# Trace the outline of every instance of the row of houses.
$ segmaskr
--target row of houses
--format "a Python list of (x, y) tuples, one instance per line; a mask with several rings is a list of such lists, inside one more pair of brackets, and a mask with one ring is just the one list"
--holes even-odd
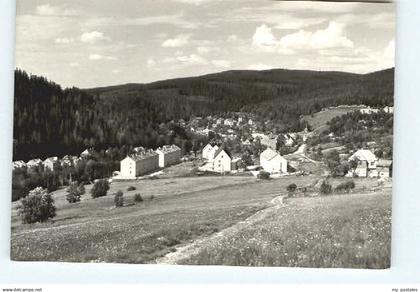
[[(225, 149), (216, 145), (207, 144), (202, 151), (202, 157), (207, 160), (208, 167), (207, 169), (214, 172), (221, 172), (219, 173), (229, 172), (238, 168), (238, 162), (242, 159), (238, 158), (232, 158), (231, 154)], [(288, 163), (286, 159), (273, 149), (268, 147), (267, 149), (260, 154), (260, 166), (266, 171), (270, 173), (287, 173), (287, 167)]]
[(12, 162), (12, 168), (13, 170), (25, 167), (29, 169), (38, 167), (42, 166), (44, 169), (48, 169), (52, 171), (56, 165), (59, 165), (63, 167), (66, 166), (73, 166), (77, 164), (82, 158), (82, 157), (67, 155), (60, 159), (56, 156), (47, 158), (44, 160), (42, 160), (38, 158), (32, 159), (25, 163), (25, 162), (21, 160)]
[(150, 149), (146, 149), (142, 147), (138, 147), (134, 148), (134, 153), (130, 154), (120, 162), (120, 177), (126, 179), (132, 179), (150, 172), (175, 164), (179, 163), (181, 158), (181, 150), (178, 146), (174, 145), (166, 145), (155, 150)]

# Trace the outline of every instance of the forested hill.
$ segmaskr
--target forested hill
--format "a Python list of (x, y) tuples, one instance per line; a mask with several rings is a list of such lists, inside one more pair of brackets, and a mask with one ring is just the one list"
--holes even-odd
[(229, 71), (196, 77), (174, 79), (145, 84), (131, 84), (92, 89), (86, 91), (98, 95), (104, 100), (111, 101), (117, 100), (123, 103), (129, 102), (134, 99), (146, 99), (158, 105), (165, 104), (165, 108), (169, 111), (166, 115), (176, 112), (187, 118), (192, 114), (204, 116), (215, 112), (226, 111), (240, 111), (251, 112), (267, 119), (278, 120), (288, 129), (296, 130), (300, 127), (299, 116), (303, 114), (308, 114), (318, 111), (323, 107), (344, 104), (363, 104), (374, 106), (389, 105), (393, 103), (393, 91), (394, 69), (389, 69), (364, 75), (339, 72), (325, 72), (275, 69), (264, 71)]
[(41, 77), (31, 76), (20, 70), (15, 71), (15, 103), (14, 132), (15, 146), (14, 159), (24, 159), (76, 153), (89, 146), (104, 147), (111, 145), (142, 145), (148, 147), (155, 147), (168, 142), (180, 142), (190, 139), (184, 132), (170, 130), (172, 137), (167, 137), (167, 131), (161, 127), (163, 123), (182, 118), (188, 120), (192, 115), (203, 116), (231, 111), (241, 111), (253, 113), (265, 120), (270, 119), (276, 121), (285, 130), (302, 130), (300, 116), (318, 111), (323, 107), (344, 104), (364, 104), (372, 106), (393, 105), (394, 68), (364, 75), (336, 72), (321, 72), (277, 69), (264, 71), (229, 71), (203, 76), (168, 80), (145, 84), (133, 84), (82, 90), (74, 88), (63, 90), (60, 86)]

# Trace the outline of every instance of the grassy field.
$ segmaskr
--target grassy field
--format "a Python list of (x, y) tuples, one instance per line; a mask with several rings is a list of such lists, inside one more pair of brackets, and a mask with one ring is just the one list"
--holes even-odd
[(337, 195), (325, 197), (289, 199), (282, 209), (271, 212), (262, 220), (227, 237), (209, 242), (188, 259), (181, 260), (179, 264), (202, 264), (200, 263), (223, 265), (254, 266), (320, 267), (343, 268), (388, 268), (390, 264), (391, 224), (391, 203), (390, 190), (366, 194)]
[[(286, 231), (290, 232), (295, 230), (296, 236), (305, 237), (307, 229), (312, 226), (314, 234), (323, 237), (324, 220), (348, 222), (346, 226), (353, 226), (348, 235), (364, 228), (385, 228), (383, 232), (378, 230), (376, 240), (380, 240), (386, 245), (381, 249), (372, 250), (371, 257), (386, 257), (388, 241), (388, 219), (378, 216), (383, 212), (388, 215), (389, 195), (371, 191), (377, 185), (375, 180), (356, 180), (357, 192), (367, 193), (362, 195), (347, 195), (318, 198), (289, 199), (282, 208), (273, 214), (272, 199), (285, 194), (285, 187), (292, 182), (296, 183), (299, 187), (312, 185), (318, 178), (310, 176), (289, 177), (264, 181), (260, 181), (252, 177), (211, 177), (167, 178), (129, 182), (113, 182), (109, 195), (120, 189), (124, 191), (125, 207), (115, 209), (112, 195), (92, 200), (89, 194), (84, 195), (83, 201), (73, 204), (66, 203), (64, 189), (53, 193), (57, 208), (57, 215), (51, 222), (28, 225), (21, 223), (16, 211), (16, 202), (13, 206), (11, 254), (13, 260), (41, 260), (52, 261), (145, 263), (154, 261), (200, 239), (205, 241), (221, 231), (232, 230), (242, 222), (258, 214), (264, 215), (262, 220), (254, 222), (245, 229), (238, 229), (238, 233), (227, 233), (222, 239), (232, 246), (205, 248), (182, 263), (253, 265), (291, 265), (282, 261), (288, 256), (273, 256), (271, 261), (264, 259), (260, 261), (247, 254), (234, 261), (226, 254), (234, 252), (244, 252), (243, 247), (256, 241), (254, 247), (262, 249), (264, 245), (259, 246), (258, 240), (263, 240), (273, 252), (278, 246), (278, 242), (272, 240), (283, 237)], [(141, 193), (144, 199), (141, 203), (134, 204), (133, 198), (135, 193)], [(298, 265), (312, 264), (312, 262), (292, 261)], [(358, 248), (358, 241), (349, 243), (353, 249)], [(126, 192), (127, 186), (135, 186), (137, 190)], [(361, 249), (361, 259), (366, 260), (365, 249)], [(285, 224), (299, 218), (293, 225)], [(372, 216), (372, 221), (364, 222), (368, 217)], [(381, 197), (379, 204), (373, 199)], [(351, 225), (352, 221), (357, 221), (359, 225)], [(294, 239), (290, 237), (288, 244), (292, 244)], [(322, 213), (327, 205), (329, 212)], [(306, 237), (309, 242), (315, 241), (310, 237)], [(369, 267), (378, 267), (374, 262)], [(341, 180), (335, 180), (333, 184), (338, 184)], [(220, 262), (224, 257), (226, 262)], [(343, 229), (342, 234), (347, 232)]]
[(348, 107), (334, 108), (330, 108), (316, 113), (313, 115), (307, 115), (302, 118), (307, 121), (311, 126), (316, 134), (318, 134), (327, 129), (327, 122), (328, 122), (335, 117), (340, 116), (353, 111), (361, 108), (360, 106), (356, 106), (352, 107)]

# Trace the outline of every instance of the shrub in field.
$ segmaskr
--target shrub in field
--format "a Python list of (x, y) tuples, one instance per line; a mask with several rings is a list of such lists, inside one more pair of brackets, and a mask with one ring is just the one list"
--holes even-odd
[(125, 190), (130, 191), (136, 190), (136, 187), (132, 186), (130, 186)]
[(21, 216), (23, 223), (27, 223), (44, 222), (51, 218), (56, 217), (56, 210), (53, 199), (46, 189), (41, 188), (43, 187), (38, 187), (29, 192), (28, 196), (21, 199), (21, 204), (19, 207), (19, 213)]
[(92, 198), (103, 197), (101, 196), (106, 196), (107, 192), (109, 189), (109, 184), (107, 180), (105, 179), (101, 179), (94, 183), (94, 184), (90, 192), (92, 192), (91, 193)]
[(350, 180), (352, 181), (347, 181), (342, 183), (338, 185), (335, 189), (336, 192), (344, 192), (348, 193), (351, 190), (355, 188), (355, 184), (354, 181)]
[(260, 171), (257, 177), (260, 179), (262, 179), (266, 180), (270, 178), (270, 173), (269, 173), (265, 171)]
[(331, 194), (332, 190), (332, 188), (331, 184), (329, 184), (327, 180), (324, 180), (320, 186), (320, 193), (324, 195)]
[(123, 207), (124, 203), (123, 193), (120, 189), (116, 194), (115, 192), (114, 199), (115, 207)]
[(80, 197), (85, 193), (85, 189), (83, 184), (79, 184), (76, 182), (72, 182), (66, 190), (67, 192), (66, 198), (69, 203), (74, 203), (80, 201)]
[(138, 193), (134, 195), (134, 201), (137, 202), (142, 202), (143, 200), (143, 199), (140, 193)]
[(294, 183), (290, 184), (286, 187), (286, 190), (290, 193), (292, 193), (296, 191), (297, 187), (298, 186)]

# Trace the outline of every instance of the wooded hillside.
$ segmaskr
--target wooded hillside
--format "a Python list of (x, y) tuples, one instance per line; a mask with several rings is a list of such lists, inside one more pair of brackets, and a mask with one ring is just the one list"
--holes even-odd
[(197, 77), (174, 79), (145, 84), (131, 84), (83, 90), (75, 88), (63, 89), (58, 85), (42, 77), (32, 76), (21, 70), (15, 71), (14, 160), (56, 155), (75, 154), (87, 147), (105, 147), (119, 145), (141, 145), (152, 148), (172, 142), (184, 143), (192, 138), (181, 130), (168, 126), (171, 120), (188, 119), (192, 116), (206, 116), (231, 111), (241, 111), (255, 114), (262, 120), (272, 120), (281, 125), (284, 131), (299, 131), (305, 126), (300, 119), (301, 115), (314, 113), (324, 107), (345, 104), (364, 104), (372, 106), (393, 105), (394, 68), (364, 75), (336, 72), (323, 72), (275, 69), (264, 71), (229, 71)]

